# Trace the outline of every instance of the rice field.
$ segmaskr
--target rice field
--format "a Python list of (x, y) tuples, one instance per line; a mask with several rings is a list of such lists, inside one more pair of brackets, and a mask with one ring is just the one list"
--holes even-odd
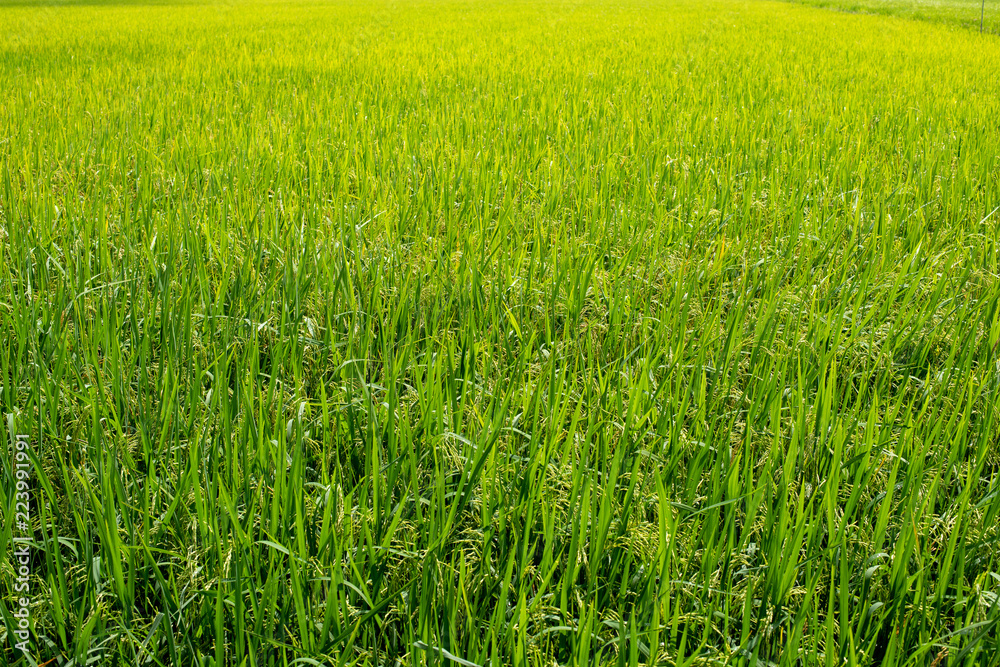
[(1000, 39), (951, 26), (757, 0), (364, 0), (199, 2), (21, 2), (0, 4), (0, 408), (9, 443), (0, 459), (1, 663), (13, 665), (750, 665), (1000, 665), (1000, 95)]
[(830, 8), (848, 12), (877, 14), (929, 21), (976, 31), (996, 34), (1000, 32), (1000, 0), (809, 0), (794, 0), (814, 6)]

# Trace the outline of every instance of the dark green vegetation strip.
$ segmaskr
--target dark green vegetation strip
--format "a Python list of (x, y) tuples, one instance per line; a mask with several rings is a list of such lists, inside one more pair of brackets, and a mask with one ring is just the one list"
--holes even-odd
[[(661, 4), (547, 3), (120, 5), (0, 9), (0, 408), (35, 447), (31, 635), (37, 663), (190, 665), (391, 664), (529, 665), (558, 664), (987, 664), (999, 654), (1000, 366), (998, 42), (925, 24), (807, 10), (782, 3)], [(1, 471), (4, 661), (13, 661), (12, 467), (5, 453)]]
[(885, 15), (932, 22), (995, 35), (1000, 32), (1000, 2), (996, 0), (910, 0), (792, 0), (808, 5), (854, 13)]

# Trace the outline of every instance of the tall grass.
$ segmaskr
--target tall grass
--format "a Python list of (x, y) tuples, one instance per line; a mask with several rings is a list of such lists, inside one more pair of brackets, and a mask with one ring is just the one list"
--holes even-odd
[[(999, 139), (998, 42), (932, 27), (761, 2), (433, 2), (420, 3), (107, 4), (0, 7), (0, 408), (35, 444), (32, 660), (54, 664), (347, 665), (733, 664), (874, 665), (996, 664), (1000, 653), (1000, 447)], [(12, 486), (2, 485), (1, 570), (11, 580)], [(4, 658), (14, 664), (12, 598), (3, 600)]]

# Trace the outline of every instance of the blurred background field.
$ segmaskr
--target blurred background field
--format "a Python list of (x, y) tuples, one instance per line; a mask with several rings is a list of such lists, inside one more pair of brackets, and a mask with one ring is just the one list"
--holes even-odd
[(794, 0), (808, 5), (850, 12), (868, 13), (895, 16), (911, 19), (932, 21), (977, 31), (981, 28), (986, 32), (995, 34), (1000, 31), (1000, 3), (995, 0), (988, 0), (984, 3), (976, 0)]

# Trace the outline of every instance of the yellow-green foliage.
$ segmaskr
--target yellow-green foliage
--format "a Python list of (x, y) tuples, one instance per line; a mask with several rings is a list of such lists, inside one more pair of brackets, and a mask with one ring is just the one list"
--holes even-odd
[[(997, 239), (1000, 228), (1000, 40), (942, 26), (759, 1), (395, 2), (80, 3), (47, 5), (31, 1), (0, 4), (0, 408), (34, 442), (33, 660), (55, 664), (269, 665), (304, 664), (710, 664), (857, 665), (990, 664), (999, 654), (1000, 294)], [(3, 483), (0, 573), (12, 580), (13, 492)], [(14, 599), (4, 598), (5, 660), (13, 664)]]

